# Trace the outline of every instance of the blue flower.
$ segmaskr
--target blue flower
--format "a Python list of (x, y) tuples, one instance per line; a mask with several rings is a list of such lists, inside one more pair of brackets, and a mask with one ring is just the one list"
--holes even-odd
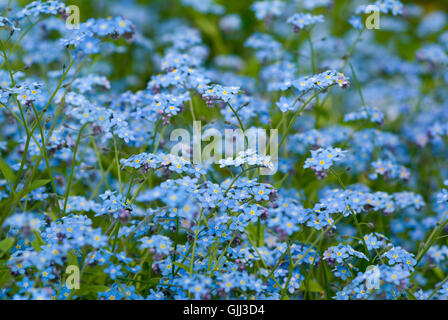
[(361, 17), (357, 16), (352, 16), (348, 21), (351, 26), (356, 29), (362, 30), (364, 27)]
[(104, 272), (108, 274), (111, 279), (114, 280), (118, 277), (119, 277), (123, 276), (123, 272), (121, 270), (122, 266), (120, 265), (115, 265), (111, 263), (110, 263), (108, 267), (104, 269)]
[(287, 19), (287, 23), (293, 25), (295, 31), (298, 31), (310, 25), (313, 25), (317, 23), (323, 23), (324, 21), (324, 16), (322, 15), (318, 15), (314, 16), (309, 13), (297, 13)]
[(311, 150), (311, 157), (306, 159), (304, 166), (304, 168), (310, 168), (317, 172), (321, 172), (329, 169), (334, 163), (339, 162), (343, 160), (345, 156), (345, 152), (338, 148), (334, 148), (330, 147), (325, 149), (321, 148), (317, 150)]

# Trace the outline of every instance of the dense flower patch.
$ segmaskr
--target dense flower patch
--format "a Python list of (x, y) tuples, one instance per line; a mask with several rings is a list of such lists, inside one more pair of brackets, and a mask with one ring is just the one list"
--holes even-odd
[[(364, 1), (300, 0), (220, 1), (206, 0), (156, 1), (87, 1), (76, 10), (60, 0), (10, 1), (0, 3), (0, 299), (448, 299), (448, 111), (448, 16), (441, 11), (429, 12), (419, 5), (392, 0)], [(229, 131), (238, 133), (218, 146), (240, 139), (244, 147), (216, 158), (222, 147), (210, 148), (211, 136)], [(253, 132), (278, 131), (278, 140), (266, 149), (249, 144)], [(380, 29), (367, 29), (365, 21), (372, 13), (381, 16)], [(179, 146), (177, 128), (190, 139)], [(80, 24), (74, 23), (77, 10), (80, 14)], [(200, 122), (202, 135), (194, 135)]]

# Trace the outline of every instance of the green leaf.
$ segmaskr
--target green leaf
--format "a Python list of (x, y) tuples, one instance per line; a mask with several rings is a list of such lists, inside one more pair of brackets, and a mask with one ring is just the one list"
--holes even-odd
[(17, 193), (15, 197), (15, 201), (20, 201), (23, 197), (31, 192), (36, 189), (49, 183), (52, 180), (44, 179), (42, 180), (37, 180), (33, 182), (30, 186), (22, 190), (18, 193)]
[(77, 267), (78, 263), (78, 259), (72, 251), (69, 251), (67, 255), (67, 259), (68, 265), (76, 265)]
[(405, 290), (408, 298), (410, 300), (418, 300), (412, 293), (410, 290)]
[(286, 294), (284, 294), (281, 298), (281, 300), (290, 300), (289, 296)]
[(3, 159), (0, 159), (0, 170), (5, 178), (10, 181), (15, 181), (15, 175), (12, 170), (8, 165)]
[(189, 272), (190, 271), (190, 267), (184, 264), (176, 262), (173, 262), (173, 264)]
[(315, 281), (313, 280), (310, 280), (308, 284), (308, 290), (312, 292), (320, 293), (321, 292), (325, 290)]
[(0, 287), (4, 287), (9, 281), (11, 277), (11, 275), (9, 269), (8, 270), (0, 271)]
[(76, 295), (79, 296), (85, 296), (91, 294), (95, 295), (95, 297), (98, 292), (105, 292), (109, 290), (110, 289), (108, 286), (98, 285), (82, 286), (82, 284), (80, 288), (77, 292), (76, 290)]
[(446, 277), (445, 276), (442, 270), (441, 269), (436, 267), (437, 268), (432, 269), (439, 279), (442, 280)]
[(0, 241), (0, 256), (7, 252), (8, 250), (12, 248), (15, 242), (15, 239), (13, 238), (7, 238), (7, 239)]
[(41, 180), (37, 180), (33, 181), (33, 182), (30, 186), (26, 188), (25, 193), (26, 194), (27, 194), (38, 188), (43, 186), (49, 183), (52, 180), (47, 179), (43, 179)]
[(90, 292), (96, 293), (99, 292), (104, 292), (109, 290), (110, 288), (108, 286), (98, 285), (93, 285), (88, 287)]
[(38, 232), (36, 231), (34, 232), (35, 238), (31, 243), (32, 247), (38, 252), (40, 252), (42, 250), (41, 247), (43, 245), (45, 245), (45, 243)]

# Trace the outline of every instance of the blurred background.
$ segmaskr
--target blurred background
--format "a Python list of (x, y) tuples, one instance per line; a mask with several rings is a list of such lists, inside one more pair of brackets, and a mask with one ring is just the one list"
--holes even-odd
[[(255, 32), (270, 32), (266, 27), (265, 21), (257, 20), (253, 12), (250, 8), (255, 0), (71, 0), (65, 0), (67, 4), (77, 5), (80, 9), (81, 23), (92, 17), (96, 18), (120, 15), (131, 20), (135, 25), (137, 30), (148, 43), (157, 43), (164, 35), (163, 31), (172, 32), (172, 26), (180, 24), (169, 22), (182, 22), (201, 31), (201, 36), (209, 51), (209, 63), (218, 55), (231, 54), (237, 54), (245, 60), (247, 66), (241, 73), (254, 76), (258, 71), (258, 66), (250, 50), (245, 50), (244, 41)], [(389, 15), (381, 15), (381, 30), (377, 30), (373, 35), (376, 40), (386, 46), (393, 43), (403, 58), (412, 60), (423, 42), (430, 41), (435, 41), (435, 33), (427, 32), (447, 24), (445, 12), (448, 12), (448, 0), (402, 0), (409, 14), (405, 12), (404, 17), (397, 19)], [(347, 20), (354, 14), (356, 6), (376, 2), (364, 0), (333, 0), (332, 5), (328, 8), (323, 7), (314, 9), (312, 13), (321, 14), (327, 17), (328, 29), (332, 34), (321, 35), (316, 31), (315, 36), (321, 39), (326, 36), (340, 37), (354, 32)], [(143, 52), (141, 57), (131, 55), (133, 51), (127, 51), (115, 59), (118, 62), (126, 61), (126, 63), (117, 63), (109, 76), (113, 78), (123, 78), (132, 68), (138, 74), (139, 82), (134, 88), (138, 88), (148, 80), (150, 75), (156, 71), (152, 62)], [(196, 3), (198, 7), (211, 3), (215, 3), (226, 8), (222, 14), (215, 14), (207, 12), (201, 12), (186, 3)], [(236, 31), (226, 32), (222, 27), (223, 20), (232, 15), (237, 16), (240, 24)], [(289, 30), (276, 30), (276, 35), (286, 41), (293, 31)], [(297, 47), (304, 39), (298, 34), (288, 45)], [(23, 6), (33, 1), (27, 0), (13, 0)], [(154, 51), (162, 54), (161, 46), (154, 46)], [(288, 0), (284, 2), (304, 3), (299, 0)], [(282, 26), (288, 28), (286, 24)]]

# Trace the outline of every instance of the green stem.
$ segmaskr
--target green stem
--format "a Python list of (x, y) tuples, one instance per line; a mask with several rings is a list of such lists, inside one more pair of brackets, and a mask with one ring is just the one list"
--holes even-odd
[(198, 222), (197, 223), (195, 234), (194, 242), (192, 248), (192, 253), (190, 261), (190, 268), (189, 272), (190, 274), (190, 278), (193, 274), (193, 270), (194, 260), (195, 251), (198, 237), (199, 234), (203, 211), (202, 213), (202, 209), (200, 215)]
[(77, 152), (82, 135), (82, 132), (84, 129), (88, 124), (89, 123), (85, 123), (80, 129), (73, 152), (72, 163), (71, 170), (66, 190), (65, 195), (64, 206), (62, 214), (62, 217), (65, 216), (67, 205), (68, 199), (70, 192), (71, 186), (73, 179), (73, 175), (75, 170), (76, 158)]
[[(283, 144), (291, 128), (295, 122), (297, 118), (310, 102), (321, 93), (329, 88), (331, 86), (327, 86), (314, 94), (307, 100), (299, 110), (295, 113), (293, 117), (289, 123), (285, 133), (279, 145), (278, 146), (279, 150)], [(297, 101), (300, 99), (298, 98), (295, 100)]]
[(227, 103), (228, 105), (237, 119), (237, 120), (239, 124), (240, 128), (242, 131), (244, 135), (245, 141), (247, 145), (248, 149), (249, 147), (249, 142), (245, 132), (245, 129), (240, 118), (238, 114), (234, 109), (228, 101)]
[(122, 192), (122, 187), (121, 172), (121, 168), (120, 163), (118, 159), (118, 150), (116, 141), (115, 136), (113, 133), (113, 142), (114, 146), (115, 160), (117, 167), (117, 172), (119, 184), (119, 189), (120, 195)]
[(358, 91), (362, 104), (365, 108), (366, 105), (364, 97), (362, 92), (361, 87), (355, 72), (353, 65), (350, 63), (349, 65), (351, 69), (354, 81)]
[[(367, 245), (365, 241), (363, 232), (360, 224), (357, 218), (356, 214), (353, 209), (349, 207), (350, 208), (348, 208), (353, 218), (364, 247), (368, 257), (369, 257), (369, 260), (371, 260), (371, 256)], [(343, 190), (345, 191), (346, 189), (345, 185), (340, 177), (334, 170), (330, 168), (330, 172), (337, 178), (338, 182)]]
[(445, 222), (444, 220), (448, 214), (448, 211), (446, 211), (441, 218), (432, 231), (430, 235), (424, 245), (422, 249), (418, 252), (416, 260), (417, 260), (417, 264), (419, 263), (426, 253), (429, 250), (436, 240), (438, 235), (443, 229), (448, 222), (448, 218)]
[(448, 280), (448, 275), (433, 291), (428, 297), (427, 300), (430, 300), (442, 287)]
[[(247, 230), (244, 231), (249, 241), (259, 257), (262, 264), (265, 269), (269, 269), (268, 268), (262, 256), (258, 250), (257, 246), (256, 245), (252, 239), (249, 233), (248, 233)], [(281, 288), (281, 286), (273, 274), (272, 273), (271, 277), (277, 285)]]
[(310, 31), (309, 30), (305, 30), (305, 33), (307, 37), (310, 46), (311, 60), (310, 58), (311, 62), (312, 70), (313, 74), (316, 74), (315, 54), (313, 45)]
[[(52, 173), (51, 167), (49, 163), (45, 140), (45, 134), (43, 128), (39, 119), (39, 116), (37, 111), (33, 103), (31, 103), (32, 108), (34, 113), (36, 117), (36, 119), (40, 132), (42, 144), (41, 153), (43, 155), (45, 163), (48, 173), (53, 191), (56, 195), (57, 198), (57, 191), (56, 187)], [(56, 199), (56, 205), (60, 214), (60, 210), (59, 203)], [(35, 144), (38, 144), (37, 140)]]

